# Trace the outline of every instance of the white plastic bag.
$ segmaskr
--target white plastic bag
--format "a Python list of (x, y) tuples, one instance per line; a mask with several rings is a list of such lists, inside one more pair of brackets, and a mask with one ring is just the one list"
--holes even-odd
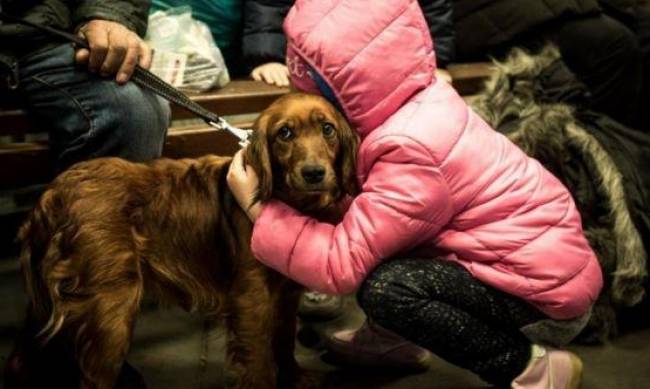
[(179, 89), (189, 92), (200, 92), (225, 86), (230, 79), (222, 54), (216, 45), (209, 29), (205, 24), (191, 18), (191, 7), (178, 7), (163, 11), (157, 11), (149, 16), (149, 24), (145, 40), (154, 48), (154, 53), (151, 70), (155, 74)]

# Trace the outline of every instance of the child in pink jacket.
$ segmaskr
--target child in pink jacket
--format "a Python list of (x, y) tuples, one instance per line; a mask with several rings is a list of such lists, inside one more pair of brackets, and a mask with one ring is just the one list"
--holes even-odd
[(359, 303), (376, 327), (338, 334), (335, 344), (355, 350), (359, 361), (369, 357), (395, 362), (401, 358), (424, 360), (427, 355), (401, 343), (401, 336), (459, 366), (471, 370), (490, 383), (530, 388), (571, 387), (579, 381), (581, 370), (580, 360), (571, 353), (536, 344), (565, 344), (582, 329), (602, 286), (601, 269), (583, 234), (580, 217), (569, 192), (554, 176), (479, 118), (446, 82), (436, 81), (434, 51), (424, 18), (416, 0), (373, 1), (367, 0), (298, 0), (285, 21), (288, 49), (287, 59), (294, 87), (304, 91), (322, 94), (340, 107), (362, 140), (358, 152), (357, 176), (361, 189), (338, 225), (317, 222), (276, 200), (250, 206), (258, 184), (253, 169), (244, 169), (239, 152), (229, 174), (229, 186), (255, 224), (251, 249), (260, 261), (311, 289), (338, 295), (358, 291)]

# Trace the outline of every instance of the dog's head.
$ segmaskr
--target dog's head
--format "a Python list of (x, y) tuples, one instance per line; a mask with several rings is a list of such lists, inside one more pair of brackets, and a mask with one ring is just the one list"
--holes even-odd
[(358, 139), (343, 116), (324, 98), (314, 95), (295, 93), (284, 96), (277, 100), (263, 112), (254, 124), (254, 134), (250, 145), (247, 150), (246, 160), (258, 173), (260, 181), (258, 200), (264, 201), (274, 196), (303, 211), (315, 211), (327, 208), (347, 193), (353, 195), (357, 192), (357, 183), (355, 175), (356, 157)]

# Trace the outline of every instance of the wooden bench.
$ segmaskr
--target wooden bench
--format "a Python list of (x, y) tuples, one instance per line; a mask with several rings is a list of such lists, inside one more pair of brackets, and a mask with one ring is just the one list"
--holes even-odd
[[(22, 110), (13, 110), (0, 111), (0, 136), (8, 137), (13, 141), (0, 145), (0, 191), (48, 181), (52, 176), (49, 149), (46, 140), (33, 140), (34, 135), (47, 132), (47, 129), (33, 127)], [(236, 115), (259, 112), (279, 97), (289, 92), (288, 88), (279, 88), (258, 82), (246, 80), (238, 80), (217, 91), (192, 96), (192, 99), (211, 111), (217, 112), (221, 115)], [(236, 150), (237, 144), (231, 136), (201, 124), (200, 126), (195, 125), (170, 128), (165, 145), (164, 156), (173, 158), (192, 157), (209, 153), (230, 154)], [(172, 107), (172, 120), (193, 118), (192, 114), (178, 107)], [(250, 120), (243, 123), (232, 123), (236, 125), (251, 126)]]
[[(34, 133), (47, 133), (47, 129), (32, 126), (24, 112), (18, 109), (0, 111), (0, 136), (10, 137), (13, 141), (8, 144), (0, 144), (0, 191), (48, 181), (52, 176), (49, 151), (46, 140), (36, 140), (30, 139)], [(280, 88), (249, 80), (235, 80), (219, 91), (195, 95), (191, 98), (209, 110), (225, 116), (255, 113), (261, 111), (277, 98), (289, 92), (288, 88)], [(234, 138), (227, 133), (221, 132), (201, 124), (170, 128), (163, 155), (170, 158), (193, 157), (210, 153), (230, 155), (238, 148)], [(469, 95), (477, 93), (486, 77), (490, 74), (491, 65), (486, 63), (450, 65), (449, 69), (454, 85), (461, 95)], [(173, 120), (193, 118), (192, 114), (178, 107), (173, 107), (172, 114)], [(242, 127), (250, 127), (252, 120), (232, 124)]]

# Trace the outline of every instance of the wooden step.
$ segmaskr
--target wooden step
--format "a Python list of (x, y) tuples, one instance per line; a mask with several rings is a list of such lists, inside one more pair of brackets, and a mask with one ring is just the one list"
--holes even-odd
[[(29, 140), (41, 133), (47, 133), (46, 129), (33, 127), (24, 112), (18, 109), (0, 110), (0, 136), (9, 137), (13, 143), (0, 144), (0, 190), (47, 182), (52, 176), (49, 150), (46, 142), (37, 142)], [(276, 99), (288, 93), (290, 89), (271, 86), (264, 83), (250, 80), (234, 80), (223, 88), (212, 92), (190, 95), (191, 99), (211, 111), (223, 116), (248, 114), (260, 112)], [(174, 158), (194, 157), (211, 153), (225, 155), (230, 155), (238, 149), (237, 140), (228, 133), (218, 131), (203, 124), (193, 126), (170, 129), (162, 156)], [(448, 67), (454, 86), (460, 94), (466, 96), (478, 93), (492, 70), (491, 63), (473, 63), (471, 64), (453, 64)], [(172, 106), (172, 120), (183, 120), (195, 118), (193, 114), (177, 106)], [(251, 121), (233, 122), (236, 127), (250, 127)]]
[[(280, 96), (289, 93), (289, 89), (276, 87), (252, 80), (234, 80), (223, 88), (215, 91), (188, 95), (191, 99), (205, 108), (222, 116), (227, 115), (235, 115), (261, 111)], [(492, 70), (492, 63), (472, 63), (470, 64), (452, 64), (448, 66), (448, 70), (452, 77), (452, 84), (461, 95), (476, 94), (481, 88), (483, 83), (489, 76)], [(25, 133), (32, 133), (47, 132), (47, 129), (38, 128), (33, 126), (28, 119), (24, 111), (17, 109), (0, 110), (0, 136), (13, 136), (19, 141)], [(186, 119), (196, 117), (192, 113), (176, 105), (172, 105), (172, 120)]]
[[(251, 80), (234, 80), (223, 88), (215, 91), (198, 94), (190, 94), (189, 98), (208, 110), (216, 113), (221, 116), (236, 115), (258, 112), (262, 111), (277, 98), (289, 93), (289, 89), (272, 86), (265, 83)], [(0, 136), (11, 136), (20, 142), (23, 134), (30, 133), (36, 133), (47, 132), (47, 129), (40, 128), (32, 125), (24, 111), (19, 109), (0, 109)], [(172, 121), (197, 117), (194, 114), (172, 103)]]
[(492, 63), (486, 62), (484, 63), (456, 64), (450, 64), (447, 69), (452, 77), (452, 84), (461, 96), (477, 94), (483, 87), (483, 85), (492, 73), (494, 69)]
[[(7, 145), (0, 145), (0, 190), (5, 190), (48, 181), (53, 177), (52, 165), (50, 161), (50, 152), (46, 143), (36, 142), (18, 142)], [(163, 157), (174, 158), (190, 158), (208, 154), (233, 155), (239, 148), (236, 138), (229, 133), (204, 125), (189, 127), (169, 129), (163, 152)], [(241, 128), (248, 128), (252, 125), (251, 121), (230, 123)]]

